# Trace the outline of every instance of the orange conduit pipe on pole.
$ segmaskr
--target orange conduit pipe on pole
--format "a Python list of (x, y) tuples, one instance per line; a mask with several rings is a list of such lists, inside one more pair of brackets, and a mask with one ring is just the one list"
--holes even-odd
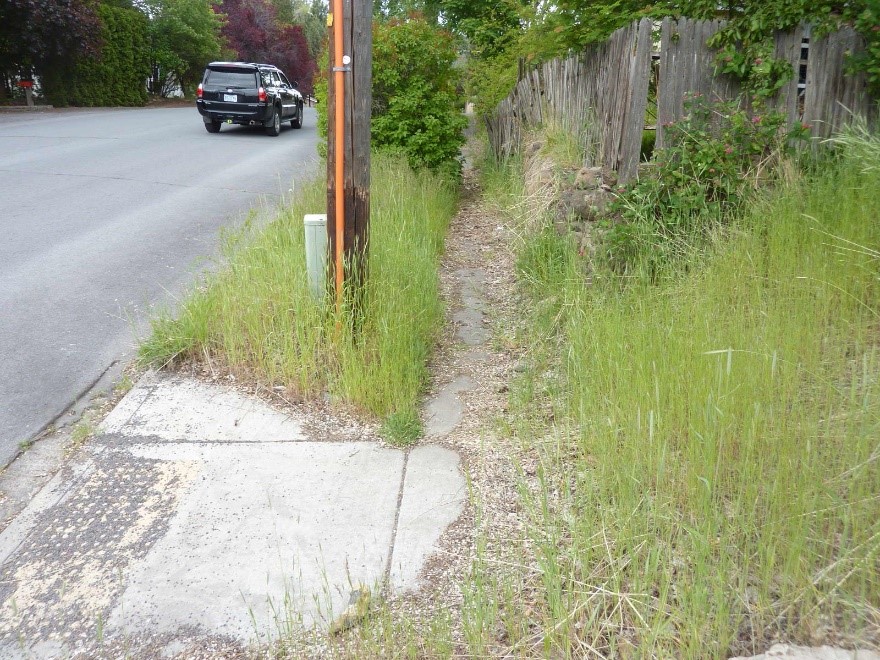
[(344, 112), (344, 99), (345, 101), (343, 50), (343, 15), (342, 0), (332, 0), (334, 39), (334, 62), (335, 112), (335, 263), (336, 311), (339, 316), (342, 310), (344, 277), (343, 266), (345, 216), (344, 203), (344, 139), (345, 135)]

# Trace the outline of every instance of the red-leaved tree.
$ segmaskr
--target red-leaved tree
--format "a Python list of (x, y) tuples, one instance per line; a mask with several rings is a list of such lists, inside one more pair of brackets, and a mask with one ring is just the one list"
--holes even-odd
[(266, 0), (225, 0), (222, 6), (216, 6), (217, 11), (226, 14), (227, 21), (221, 32), (229, 48), (235, 52), (239, 60), (274, 64), (283, 70), (291, 80), (297, 81), (303, 93), (311, 93), (316, 64), (310, 53), (301, 25), (283, 25), (278, 22), (276, 8)]

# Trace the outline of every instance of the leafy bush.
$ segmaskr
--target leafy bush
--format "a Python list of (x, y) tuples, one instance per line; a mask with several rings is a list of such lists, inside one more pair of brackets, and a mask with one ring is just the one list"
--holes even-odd
[(628, 188), (622, 188), (612, 210), (621, 222), (611, 229), (606, 238), (606, 254), (613, 269), (626, 271), (640, 265), (654, 272), (663, 263), (673, 260), (714, 226), (738, 212), (749, 196), (749, 189), (773, 177), (775, 160), (791, 141), (806, 136), (805, 126), (787, 134), (784, 130), (786, 118), (778, 113), (752, 115), (734, 103), (712, 103), (697, 94), (686, 102), (687, 116), (680, 122), (664, 126), (669, 146), (655, 152), (654, 171)]
[(142, 106), (147, 100), (146, 81), (149, 76), (149, 53), (146, 16), (138, 10), (101, 4), (97, 9), (101, 25), (101, 38), (102, 46), (98, 55), (81, 57), (68, 66), (54, 69), (44, 76), (44, 85), (49, 101), (57, 106)]
[(474, 99), (476, 113), (480, 116), (490, 116), (495, 110), (499, 103), (509, 95), (517, 83), (518, 69), (515, 57), (505, 52), (493, 58), (479, 59), (474, 59), (469, 62), (467, 74), (467, 89), (468, 97)]
[(464, 141), (463, 132), (466, 121), (458, 109), (458, 96), (456, 91), (459, 75), (453, 64), (457, 56), (452, 35), (427, 23), (422, 17), (412, 17), (408, 19), (374, 23), (373, 36), (373, 101), (372, 138), (375, 146), (403, 148), (412, 166), (436, 168), (454, 162)]
[(721, 44), (715, 59), (717, 72), (731, 75), (739, 81), (743, 89), (750, 94), (753, 102), (762, 103), (771, 98), (790, 81), (794, 73), (791, 63), (783, 59), (773, 57), (774, 44), (772, 39), (768, 37), (746, 45), (741, 41), (724, 41), (719, 38), (726, 36), (727, 32), (719, 32), (717, 41), (709, 41), (710, 45)]
[[(373, 26), (372, 107), (371, 139), (374, 147), (403, 152), (413, 168), (457, 169), (457, 158), (464, 139), (463, 132), (466, 121), (459, 109), (458, 85), (459, 73), (453, 66), (456, 56), (452, 35), (430, 24), (418, 15), (405, 19), (393, 19), (387, 22), (375, 22)], [(325, 138), (328, 114), (326, 73), (328, 65), (325, 52), (318, 66), (322, 74), (315, 84), (316, 94), (319, 99), (318, 112), (319, 131)]]
[(7, 84), (0, 86), (0, 96), (13, 91), (9, 85), (21, 76), (35, 73), (43, 79), (62, 63), (76, 57), (97, 52), (100, 45), (100, 24), (94, 3), (81, 0), (4, 0), (0, 5), (0, 73)]
[(865, 38), (866, 46), (864, 52), (854, 55), (852, 59), (852, 63), (856, 69), (865, 72), (868, 85), (875, 98), (880, 98), (880, 3), (867, 4), (862, 11), (857, 14), (854, 21), (854, 28)]

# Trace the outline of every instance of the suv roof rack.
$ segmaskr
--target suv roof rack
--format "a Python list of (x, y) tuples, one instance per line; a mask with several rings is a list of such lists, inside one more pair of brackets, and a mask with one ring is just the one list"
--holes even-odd
[(278, 69), (276, 65), (265, 63), (234, 61), (213, 61), (208, 64), (207, 67), (217, 66), (236, 67), (234, 66), (247, 67), (260, 67)]

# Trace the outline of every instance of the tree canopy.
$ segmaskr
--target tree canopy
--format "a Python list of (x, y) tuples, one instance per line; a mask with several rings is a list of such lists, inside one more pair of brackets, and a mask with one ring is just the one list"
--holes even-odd
[(141, 8), (150, 18), (148, 30), (151, 56), (151, 92), (165, 96), (178, 86), (186, 93), (190, 92), (199, 79), (207, 62), (220, 58), (222, 51), (221, 28), (223, 24), (223, 15), (215, 12), (209, 0), (142, 0)]
[[(84, 79), (94, 77), (91, 72), (103, 66), (130, 60), (133, 68), (123, 74), (132, 80), (150, 80), (149, 92), (166, 97), (178, 89), (191, 94), (208, 61), (224, 58), (276, 63), (306, 91), (311, 92), (316, 60), (325, 41), (327, 10), (323, 0), (226, 0), (216, 3), (211, 0), (0, 0), (0, 97), (9, 97), (17, 93), (16, 81), (34, 76), (40, 80), (40, 92), (60, 103), (94, 103), (105, 97), (95, 91), (82, 94), (74, 90), (86, 90)], [(128, 39), (129, 49), (137, 53), (137, 66), (131, 57), (123, 57), (124, 46), (111, 43), (116, 39)], [(138, 82), (134, 83), (137, 98), (146, 97)], [(121, 102), (122, 96), (113, 94), (105, 100)], [(130, 104), (135, 97), (126, 97), (125, 102)]]
[(227, 19), (221, 31), (227, 45), (237, 58), (246, 61), (273, 63), (280, 68), (293, 80), (297, 80), (302, 91), (311, 92), (316, 66), (302, 25), (281, 23), (278, 18), (276, 7), (266, 0), (225, 0), (222, 7)]
[[(123, 10), (139, 9), (146, 17), (153, 93), (167, 93), (176, 86), (190, 92), (207, 61), (224, 57), (275, 62), (310, 91), (317, 60), (326, 41), (327, 0), (0, 0), (0, 71), (6, 96), (12, 92), (15, 80), (24, 76), (43, 76), (80, 59), (100, 56), (105, 30), (98, 7), (105, 6)], [(720, 3), (709, 0), (553, 0), (378, 0), (373, 4), (376, 21), (402, 29), (412, 19), (455, 36), (457, 52), (468, 54), (468, 88), (483, 106), (491, 104), (514, 80), (518, 61), (535, 62), (559, 56), (605, 39), (611, 32), (637, 18), (686, 15), (695, 18), (726, 18), (730, 24), (715, 44), (720, 48), (758, 45), (775, 31), (806, 21), (827, 29), (843, 23), (853, 25), (865, 38), (869, 48), (852, 63), (866, 71), (872, 84), (880, 91), (880, 0), (744, 0)], [(736, 64), (748, 65), (748, 58), (738, 58)]]

